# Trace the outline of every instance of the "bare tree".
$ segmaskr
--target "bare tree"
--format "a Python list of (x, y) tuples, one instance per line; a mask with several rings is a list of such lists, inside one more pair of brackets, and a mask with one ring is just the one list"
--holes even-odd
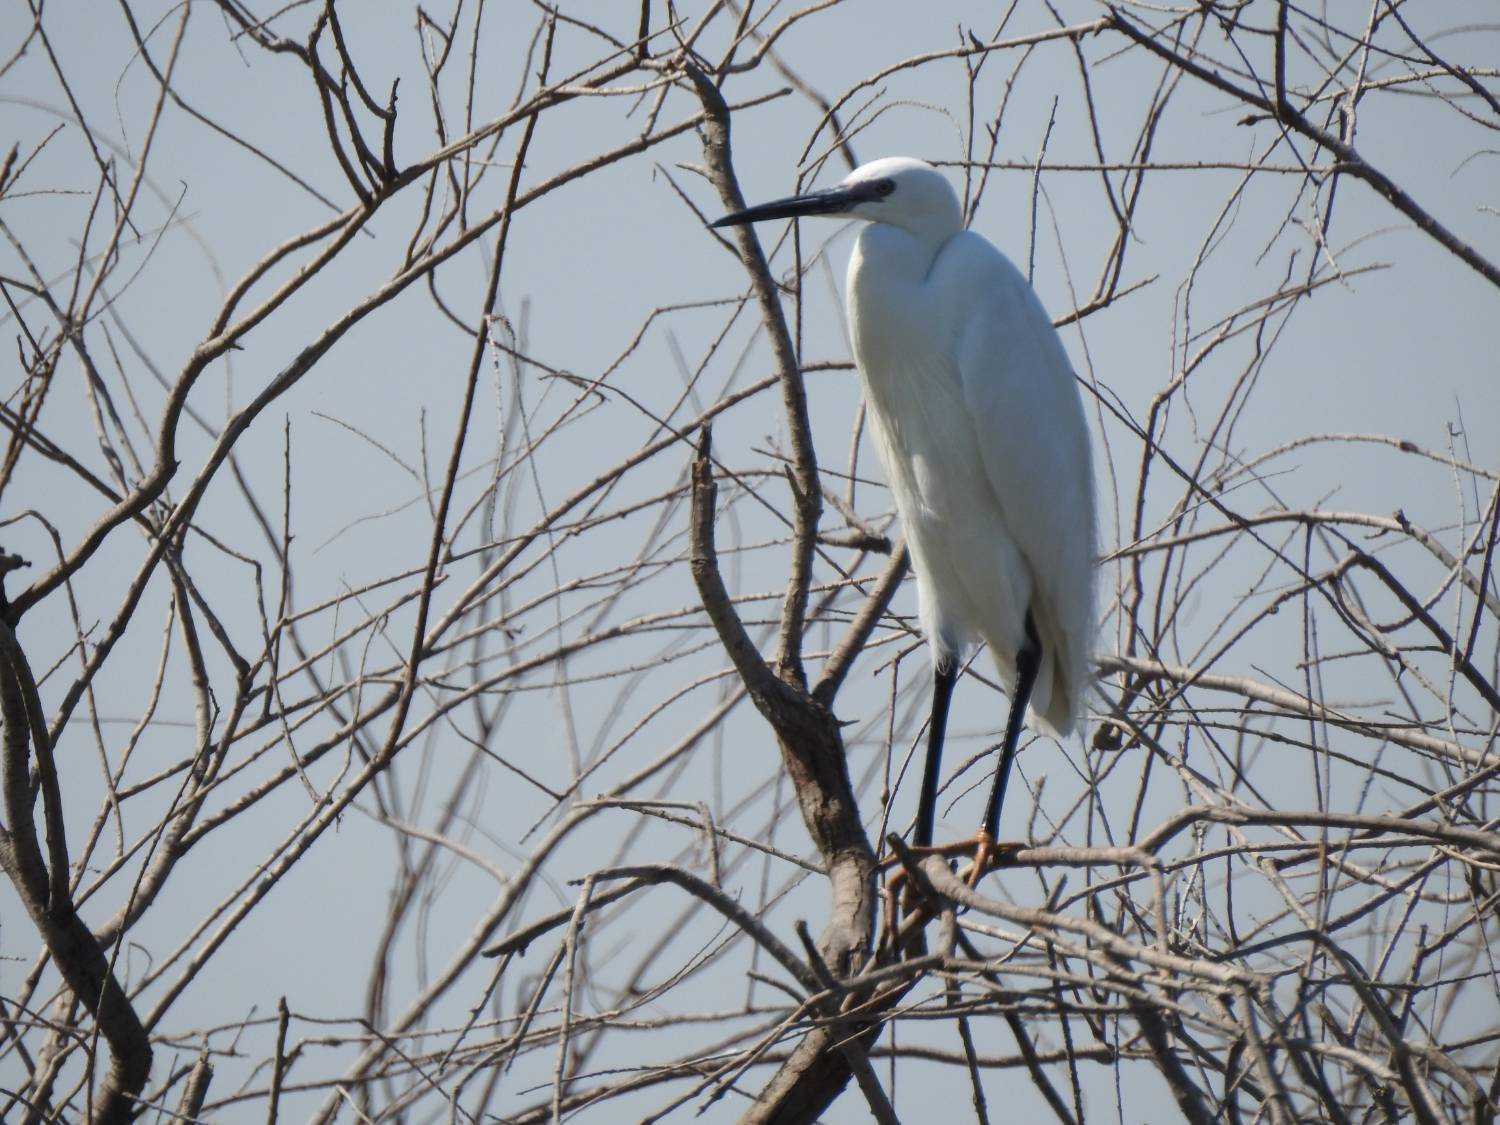
[[(868, 6), (640, 5), (634, 12), (454, 3), (400, 13), (321, 2), (116, 5), (106, 31), (31, 0), (0, 69), (17, 140), (0, 167), (1, 292), (18, 362), (4, 401), (0, 862), (7, 876), (0, 968), (0, 1119), (543, 1120), (725, 1114), (760, 1121), (1049, 1113), (1064, 1122), (1179, 1112), (1186, 1120), (1493, 1120), (1500, 1097), (1500, 844), (1496, 816), (1500, 698), (1500, 484), (1493, 427), (1459, 403), (1446, 442), (1323, 428), (1318, 408), (1422, 382), (1447, 403), (1441, 358), (1494, 342), (1493, 325), (1403, 325), (1435, 370), (1368, 369), (1359, 335), (1444, 291), (1456, 308), (1489, 307), (1500, 277), (1483, 175), (1500, 122), (1494, 28), (1465, 26), (1444, 3), (1013, 4), (928, 46), (875, 40)], [(927, 686), (898, 528), (867, 456), (831, 267), (842, 265), (842, 231), (705, 232), (701, 223), (757, 191), (835, 175), (878, 140), (949, 167), (971, 221), (995, 232), (1052, 298), (1096, 424), (1104, 532), (1097, 682), (1086, 744), (1030, 743), (1006, 815), (1025, 846), (979, 885), (902, 847)], [(942, 797), (952, 824), (987, 781), (1004, 703), (976, 663), (952, 743), (969, 751)], [(880, 866), (905, 866), (919, 905), (883, 920)]]

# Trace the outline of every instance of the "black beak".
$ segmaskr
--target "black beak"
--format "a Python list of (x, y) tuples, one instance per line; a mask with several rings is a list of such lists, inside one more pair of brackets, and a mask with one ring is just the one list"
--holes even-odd
[(878, 198), (867, 184), (848, 187), (838, 187), (790, 197), (765, 203), (728, 214), (707, 225), (714, 228), (749, 224), (761, 221), (812, 216), (834, 215), (846, 213), (860, 202)]

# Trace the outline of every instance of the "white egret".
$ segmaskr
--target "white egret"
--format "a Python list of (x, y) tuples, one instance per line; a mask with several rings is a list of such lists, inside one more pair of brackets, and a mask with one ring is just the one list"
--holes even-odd
[(967, 846), (976, 849), (976, 879), (992, 854), (1000, 809), (1029, 701), (1033, 725), (1059, 738), (1070, 733), (1081, 707), (1093, 615), (1095, 521), (1089, 436), (1076, 380), (1060, 339), (1037, 296), (1019, 270), (989, 241), (963, 227), (961, 204), (948, 178), (921, 160), (894, 156), (862, 165), (834, 188), (782, 199), (729, 214), (710, 225), (717, 227), (804, 216), (845, 216), (864, 220), (847, 271), (847, 307), (854, 354), (862, 376), (873, 438), (909, 544), (918, 588), (921, 623), (930, 646), (935, 679), (928, 748), (913, 844), (930, 848), (947, 711), (960, 664), (975, 641), (987, 642), (1012, 703), (981, 831)]

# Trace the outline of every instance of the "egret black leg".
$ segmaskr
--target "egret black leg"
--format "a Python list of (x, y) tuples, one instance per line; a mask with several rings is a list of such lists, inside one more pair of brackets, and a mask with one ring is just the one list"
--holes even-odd
[(982, 831), (992, 840), (997, 837), (999, 819), (1009, 773), (1013, 763), (1028, 704), (1041, 665), (1042, 647), (1029, 611), (1025, 623), (1025, 639), (1016, 658), (1016, 677), (1001, 754), (986, 810)]
[(943, 745), (950, 702), (958, 674), (958, 660), (951, 660), (947, 663), (935, 663), (934, 668), (932, 710), (930, 719), (928, 746), (912, 845), (920, 848), (931, 846)]

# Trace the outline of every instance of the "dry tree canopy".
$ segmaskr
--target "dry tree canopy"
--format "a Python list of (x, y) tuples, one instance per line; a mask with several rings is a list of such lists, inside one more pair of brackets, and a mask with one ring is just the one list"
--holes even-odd
[[(950, 8), (842, 3), (597, 4), (27, 0), (0, 12), (0, 314), (5, 324), (0, 611), (0, 1117), (7, 1121), (182, 1120), (934, 1119), (1489, 1121), (1500, 1093), (1497, 551), (1500, 30), (1445, 0), (1143, 4), (1028, 0)], [(713, 233), (703, 223), (740, 203), (834, 182), (859, 161), (905, 152), (938, 164), (960, 189), (969, 219), (1028, 273), (1060, 326), (1091, 416), (1101, 517), (1097, 675), (1084, 736), (1024, 745), (1002, 829), (1028, 846), (973, 890), (937, 859), (912, 865), (925, 907), (883, 942), (877, 864), (911, 821), (929, 681), (899, 527), (869, 447), (839, 297), (850, 229), (835, 221)], [(955, 839), (975, 825), (1005, 707), (986, 657), (961, 679), (938, 832)]]

